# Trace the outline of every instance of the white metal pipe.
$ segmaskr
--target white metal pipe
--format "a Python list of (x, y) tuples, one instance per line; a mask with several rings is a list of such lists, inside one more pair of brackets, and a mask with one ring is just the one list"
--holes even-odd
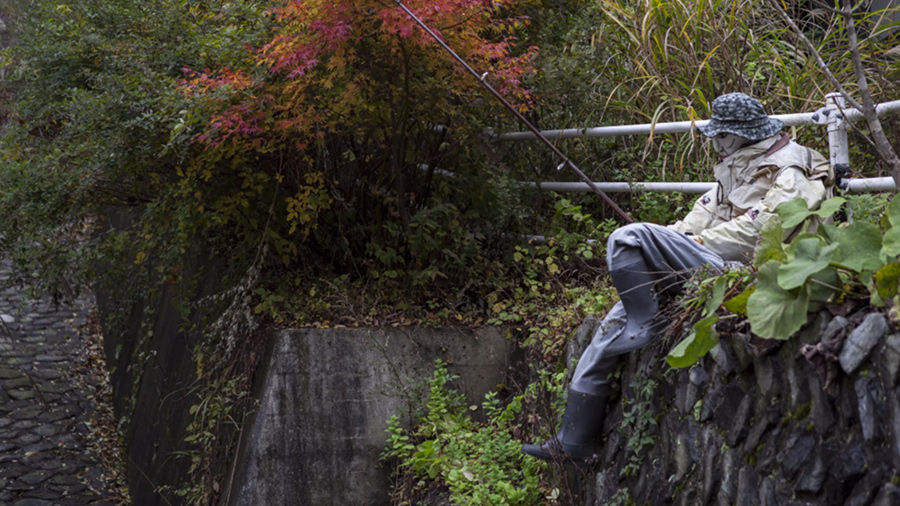
[[(593, 183), (605, 192), (613, 193), (634, 192), (680, 192), (690, 194), (701, 194), (715, 187), (715, 182), (637, 182), (633, 183), (621, 182), (596, 182)], [(891, 177), (879, 177), (875, 178), (844, 179), (843, 190), (849, 193), (862, 193), (891, 191), (895, 189), (894, 182)], [(591, 191), (587, 184), (582, 182), (519, 182), (522, 186), (538, 187), (543, 190), (565, 192), (586, 192)], [(450, 171), (435, 168), (433, 173), (450, 178), (455, 178), (456, 174)], [(419, 168), (423, 170), (429, 170), (428, 164), (419, 164)]]
[[(835, 172), (842, 171), (848, 171), (850, 166), (849, 153), (849, 146), (846, 125), (846, 121), (837, 113), (827, 115), (831, 120), (827, 125), (830, 165), (834, 168)], [(845, 106), (844, 96), (839, 93), (830, 93), (826, 95), (826, 107), (833, 105), (839, 110), (843, 111)]]
[[(649, 124), (624, 125), (620, 126), (609, 126), (586, 128), (578, 128), (541, 131), (545, 136), (552, 140), (557, 139), (583, 137), (607, 137), (627, 135), (648, 135), (652, 132), (657, 133), (677, 133), (691, 131), (692, 128), (705, 125), (709, 120), (701, 120), (693, 122), (689, 121)], [(528, 140), (537, 138), (530, 132), (512, 132), (498, 135), (498, 140)]]
[[(627, 183), (617, 182), (609, 183), (595, 182), (595, 184), (604, 191), (609, 193), (642, 192), (678, 192), (692, 194), (701, 194), (715, 187), (717, 183), (711, 182), (645, 182)], [(875, 178), (861, 178), (844, 180), (843, 190), (849, 193), (864, 193), (890, 191), (895, 189), (894, 182), (891, 177), (879, 177)], [(585, 183), (577, 182), (524, 182), (521, 184), (533, 187), (537, 186), (543, 190), (566, 192), (587, 192), (591, 190)]]
[[(876, 114), (880, 117), (890, 113), (900, 112), (900, 100), (896, 100), (879, 104), (876, 105)], [(863, 113), (855, 108), (845, 110), (845, 115), (848, 121), (857, 121), (863, 118)]]
[[(540, 131), (544, 136), (552, 140), (557, 139), (587, 137), (607, 137), (629, 135), (642, 135), (689, 132), (697, 127), (706, 125), (710, 120), (671, 122), (615, 126), (546, 130)], [(812, 116), (816, 113), (793, 113), (789, 114), (772, 115), (772, 117), (779, 119), (787, 126), (793, 126), (814, 123)], [(537, 139), (533, 133), (525, 131), (504, 133), (496, 136), (497, 140), (524, 140)], [(877, 104), (876, 113), (881, 116), (890, 112), (900, 111), (900, 100)], [(863, 117), (862, 113), (855, 109), (845, 109), (845, 116), (850, 121), (856, 121)]]
[(868, 193), (894, 191), (896, 188), (893, 178), (889, 177), (878, 177), (876, 178), (870, 178), (850, 179), (846, 181), (845, 191), (849, 193)]
[[(715, 186), (715, 183), (705, 182), (668, 183), (664, 182), (642, 182), (638, 183), (616, 182), (595, 182), (596, 186), (605, 192), (612, 193), (635, 192), (663, 192), (704, 193)], [(535, 187), (536, 186), (543, 190), (566, 192), (586, 192), (591, 190), (586, 184), (579, 182), (527, 182), (523, 185)]]
[(437, 168), (433, 168), (427, 164), (420, 163), (416, 166), (423, 171), (427, 171), (431, 170), (435, 174), (450, 178), (456, 178), (457, 175), (454, 172), (443, 169)]

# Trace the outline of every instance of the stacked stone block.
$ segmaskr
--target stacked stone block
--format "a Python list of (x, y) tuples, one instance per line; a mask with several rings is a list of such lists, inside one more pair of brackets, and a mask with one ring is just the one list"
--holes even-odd
[[(812, 317), (809, 325), (787, 342), (764, 340), (740, 331), (721, 336), (720, 344), (697, 364), (686, 370), (671, 370), (662, 357), (674, 343), (661, 343), (629, 356), (620, 374), (621, 394), (604, 425), (605, 442), (598, 462), (585, 487), (589, 504), (642, 504), (833, 505), (900, 505), (900, 337), (882, 314), (869, 308), (844, 318), (823, 312)], [(633, 429), (641, 424), (622, 424), (623, 412), (637, 400), (636, 386), (650, 379), (657, 385), (645, 416), (652, 420), (651, 442), (638, 445)], [(578, 334), (583, 342), (597, 322), (589, 319)], [(630, 462), (637, 472), (624, 473)]]

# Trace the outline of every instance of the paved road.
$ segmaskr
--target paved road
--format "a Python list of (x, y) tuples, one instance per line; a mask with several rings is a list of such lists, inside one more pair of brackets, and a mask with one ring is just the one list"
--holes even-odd
[[(120, 503), (114, 492), (112, 476), (100, 461), (90, 428), (104, 414), (96, 409), (98, 400), (102, 401), (100, 381), (87, 365), (92, 358), (86, 351), (91, 339), (82, 329), (89, 316), (91, 301), (87, 296), (73, 303), (57, 305), (48, 300), (27, 300), (22, 289), (0, 289), (0, 314), (11, 316), (14, 321), (0, 325), (0, 504), (17, 506), (107, 504)], [(0, 261), (0, 279), (9, 276), (8, 262)]]

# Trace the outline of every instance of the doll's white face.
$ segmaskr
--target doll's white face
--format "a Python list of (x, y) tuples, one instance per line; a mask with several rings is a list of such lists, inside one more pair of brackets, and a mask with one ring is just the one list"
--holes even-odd
[(734, 134), (722, 132), (711, 138), (712, 145), (721, 158), (728, 157), (747, 143), (748, 143), (748, 139)]

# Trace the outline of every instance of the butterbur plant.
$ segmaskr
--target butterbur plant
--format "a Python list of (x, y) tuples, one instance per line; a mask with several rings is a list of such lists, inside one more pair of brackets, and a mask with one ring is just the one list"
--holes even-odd
[[(755, 290), (747, 300), (747, 313), (753, 332), (762, 337), (786, 339), (806, 323), (807, 312), (818, 309), (825, 302), (837, 301), (847, 296), (868, 296), (871, 304), (879, 308), (896, 302), (900, 277), (900, 201), (893, 199), (877, 223), (858, 221), (847, 224), (822, 224), (815, 234), (806, 233), (798, 236), (787, 245), (775, 242), (774, 238), (778, 231), (777, 227), (764, 237), (757, 260), (759, 275)], [(825, 216), (836, 211), (844, 202), (844, 198), (835, 198), (824, 202), (820, 211), (809, 211), (802, 202), (794, 201), (782, 204), (778, 209), (781, 220), (780, 228), (787, 229), (813, 215)]]
[(703, 296), (705, 301), (700, 317), (687, 337), (674, 348), (666, 358), (673, 367), (689, 367), (718, 343), (715, 325), (720, 319), (720, 306), (738, 316), (746, 317), (754, 334), (760, 337), (787, 340), (806, 324), (809, 312), (820, 309), (824, 304), (841, 302), (848, 297), (867, 298), (873, 306), (900, 305), (898, 286), (900, 282), (900, 200), (892, 199), (877, 222), (859, 221), (848, 223), (821, 223), (814, 232), (803, 231), (786, 243), (782, 241), (787, 231), (806, 230), (808, 220), (827, 220), (848, 202), (843, 197), (835, 197), (824, 202), (818, 209), (810, 210), (802, 198), (780, 204), (777, 209), (779, 219), (771, 221), (764, 227), (753, 264), (756, 269), (756, 281), (732, 298), (725, 295), (734, 285), (734, 273), (729, 273), (706, 280), (710, 288)]

